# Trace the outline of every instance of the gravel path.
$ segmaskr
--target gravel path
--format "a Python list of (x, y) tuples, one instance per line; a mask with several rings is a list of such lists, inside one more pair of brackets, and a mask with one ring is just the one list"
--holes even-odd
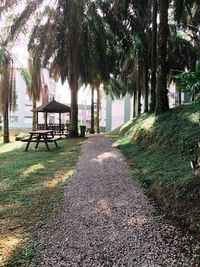
[(65, 195), (66, 204), (60, 214), (50, 222), (48, 226), (40, 230), (38, 237), (38, 250), (40, 251), (41, 261), (38, 266), (62, 266), (73, 267), (77, 266), (86, 267), (161, 267), (180, 267), (192, 267), (197, 265), (193, 264), (195, 255), (193, 251), (197, 249), (197, 246), (192, 245), (192, 237), (185, 235), (175, 226), (171, 224), (158, 215), (139, 184), (132, 176), (131, 172), (122, 155), (116, 148), (112, 148), (109, 140), (102, 136), (95, 136), (88, 139), (83, 146), (81, 156), (79, 157), (78, 170), (76, 174), (72, 177)]

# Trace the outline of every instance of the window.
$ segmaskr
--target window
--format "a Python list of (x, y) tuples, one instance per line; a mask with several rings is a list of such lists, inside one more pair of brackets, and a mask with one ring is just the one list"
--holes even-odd
[(23, 118), (31, 118), (32, 120), (33, 116), (26, 116)]
[(27, 124), (31, 124), (32, 122), (32, 118), (34, 117), (30, 116), (24, 116), (24, 122)]

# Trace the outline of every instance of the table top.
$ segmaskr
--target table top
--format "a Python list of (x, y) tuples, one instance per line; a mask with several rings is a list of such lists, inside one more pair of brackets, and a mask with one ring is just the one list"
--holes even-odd
[(28, 133), (33, 134), (46, 134), (51, 133), (54, 131), (52, 130), (38, 130), (34, 131), (31, 131)]

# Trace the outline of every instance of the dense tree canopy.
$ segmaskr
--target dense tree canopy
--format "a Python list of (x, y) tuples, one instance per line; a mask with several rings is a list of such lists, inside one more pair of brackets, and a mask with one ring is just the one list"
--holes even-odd
[(159, 1), (155, 0), (128, 0), (124, 1), (116, 0), (93, 1), (59, 0), (52, 2), (37, 0), (31, 1), (11, 0), (0, 3), (0, 15), (3, 16), (8, 13), (10, 9), (20, 3), (24, 6), (23, 12), (17, 15), (9, 32), (9, 38), (4, 42), (5, 46), (12, 42), (18, 34), (28, 23), (33, 26), (29, 42), (29, 50), (33, 53), (34, 62), (40, 62), (42, 67), (48, 67), (55, 79), (61, 77), (63, 82), (68, 79), (71, 91), (71, 104), (72, 110), (70, 134), (74, 137), (78, 135), (77, 121), (78, 117), (77, 92), (81, 83), (92, 84), (97, 80), (104, 84), (105, 92), (118, 96), (123, 96), (128, 92), (134, 95), (134, 115), (141, 113), (141, 96), (144, 96), (144, 111), (155, 111), (159, 114), (169, 109), (168, 98), (168, 83), (175, 71), (195, 70), (196, 62), (199, 56), (199, 19), (200, 9), (198, 1), (192, 0)]

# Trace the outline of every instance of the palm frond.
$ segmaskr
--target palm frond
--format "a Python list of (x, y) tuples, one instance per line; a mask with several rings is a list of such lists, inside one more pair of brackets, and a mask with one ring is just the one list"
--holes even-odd
[(1, 1), (0, 4), (0, 19), (3, 13), (4, 14), (10, 9), (12, 9), (16, 6), (21, 2), (23, 1), (21, 0), (3, 0), (5, 1)]
[(5, 45), (9, 44), (8, 43), (13, 41), (16, 36), (22, 29), (26, 24), (28, 20), (29, 20), (31, 15), (41, 6), (44, 1), (45, 0), (31, 0), (33, 1), (29, 1), (24, 9), (20, 15), (15, 20), (11, 28), (10, 33), (6, 41), (5, 40)]

